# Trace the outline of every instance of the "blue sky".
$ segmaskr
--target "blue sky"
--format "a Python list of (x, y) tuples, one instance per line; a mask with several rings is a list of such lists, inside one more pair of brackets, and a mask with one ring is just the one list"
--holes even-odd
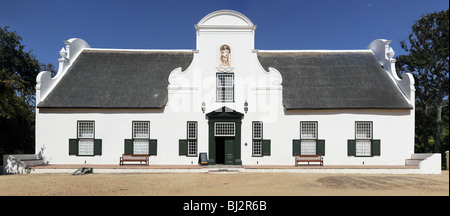
[(168, 0), (161, 1), (109, 0), (55, 1), (51, 0), (0, 0), (0, 26), (11, 26), (9, 30), (16, 31), (23, 39), (22, 44), (29, 50), (43, 63), (50, 63), (57, 66), (58, 52), (64, 45), (63, 41), (73, 37), (82, 38), (95, 48), (144, 49), (196, 49), (194, 25), (211, 12), (223, 9), (235, 10), (244, 14), (257, 26), (255, 38), (255, 48), (265, 50), (289, 50), (322, 49), (340, 50), (345, 49), (364, 49), (373, 40), (382, 38), (392, 40), (391, 44), (397, 55), (406, 53), (400, 48), (400, 41), (406, 39), (411, 31), (412, 24), (424, 14), (449, 9), (449, 0), (313, 0), (309, 1), (295, 0)]

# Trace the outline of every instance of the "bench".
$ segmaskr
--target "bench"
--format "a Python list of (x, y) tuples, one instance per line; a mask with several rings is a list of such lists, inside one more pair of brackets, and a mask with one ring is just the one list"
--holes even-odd
[(120, 156), (120, 166), (124, 165), (124, 162), (140, 162), (141, 165), (144, 161), (148, 167), (149, 163), (149, 155), (147, 154), (123, 154), (121, 158)]
[(298, 166), (298, 163), (301, 162), (308, 162), (308, 166), (310, 162), (319, 162), (321, 167), (322, 165), (323, 167), (323, 159), (322, 155), (295, 155), (295, 166)]

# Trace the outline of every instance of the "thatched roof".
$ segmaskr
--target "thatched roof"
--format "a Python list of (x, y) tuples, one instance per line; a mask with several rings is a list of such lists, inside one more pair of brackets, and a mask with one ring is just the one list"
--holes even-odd
[[(348, 52), (292, 52), (281, 52), (259, 51), (257, 57), (266, 71), (270, 66), (276, 69), (281, 73), (283, 80), (283, 104), (287, 110), (305, 109), (413, 109), (378, 61), (373, 52), (364, 50)], [(186, 71), (193, 59), (193, 51), (146, 51), (102, 50), (88, 49), (83, 51), (45, 100), (38, 104), (38, 108), (82, 108), (145, 109), (162, 108), (168, 102), (168, 79), (170, 72), (179, 67)]]
[(104, 50), (84, 50), (78, 57), (60, 81), (50, 93), (45, 100), (38, 104), (38, 108), (149, 108), (161, 108), (167, 103), (168, 97), (168, 79), (170, 72), (179, 67), (185, 70), (191, 64), (193, 57), (193, 51), (184, 52), (172, 51), (126, 51)]
[(271, 51), (258, 52), (258, 58), (261, 64), (267, 71), (269, 66), (276, 69), (281, 73), (283, 80), (283, 103), (286, 109), (412, 109), (412, 106), (408, 103), (390, 77), (378, 61), (373, 52), (362, 50), (364, 51), (344, 52), (269, 52)]

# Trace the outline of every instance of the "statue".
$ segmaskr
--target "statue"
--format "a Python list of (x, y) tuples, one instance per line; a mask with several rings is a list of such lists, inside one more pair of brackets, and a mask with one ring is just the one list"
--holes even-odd
[(220, 59), (221, 63), (220, 66), (230, 66), (230, 57), (231, 53), (230, 48), (228, 45), (222, 45), (220, 48)]

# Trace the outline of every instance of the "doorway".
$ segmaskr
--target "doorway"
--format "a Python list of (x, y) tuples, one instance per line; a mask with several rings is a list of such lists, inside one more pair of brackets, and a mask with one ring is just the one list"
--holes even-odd
[(216, 164), (234, 165), (235, 163), (235, 138), (233, 137), (215, 137), (216, 151)]
[(225, 137), (215, 137), (216, 151), (216, 164), (224, 164), (225, 162)]
[(208, 152), (209, 156), (208, 163), (210, 165), (220, 164), (229, 165), (242, 165), (241, 154), (241, 121), (243, 114), (235, 111), (226, 107), (223, 107), (206, 114), (208, 118), (208, 123), (209, 127), (208, 138), (209, 142), (208, 147)]

